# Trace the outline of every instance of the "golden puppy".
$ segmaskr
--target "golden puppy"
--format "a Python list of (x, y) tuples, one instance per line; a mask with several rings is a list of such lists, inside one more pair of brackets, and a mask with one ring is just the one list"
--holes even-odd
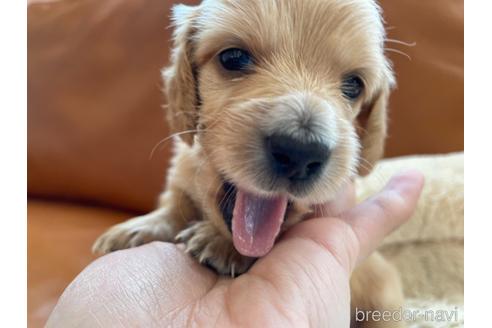
[[(385, 34), (379, 8), (373, 0), (206, 0), (196, 7), (179, 5), (174, 8), (175, 35), (171, 66), (163, 71), (169, 105), (166, 114), (175, 134), (175, 153), (159, 208), (150, 214), (127, 221), (110, 229), (94, 244), (94, 251), (103, 253), (135, 246), (155, 240), (183, 242), (189, 253), (221, 274), (235, 275), (246, 271), (255, 259), (269, 252), (280, 232), (310, 213), (314, 205), (329, 202), (357, 173), (366, 174), (382, 154), (386, 132), (386, 110), (388, 95), (393, 83), (391, 67), (384, 54)], [(378, 255), (374, 255), (354, 273), (352, 284), (354, 305), (362, 309), (394, 310), (400, 305), (402, 296), (396, 272)]]

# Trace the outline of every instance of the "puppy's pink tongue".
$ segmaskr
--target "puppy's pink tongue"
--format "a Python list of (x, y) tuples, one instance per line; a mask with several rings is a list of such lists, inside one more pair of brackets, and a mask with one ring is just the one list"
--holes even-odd
[(253, 257), (261, 257), (268, 253), (272, 247), (278, 234), (285, 215), (287, 204), (287, 197), (282, 196), (270, 198), (259, 196), (238, 188), (236, 198), (233, 214), (232, 225), (233, 242), (237, 251), (243, 255)]

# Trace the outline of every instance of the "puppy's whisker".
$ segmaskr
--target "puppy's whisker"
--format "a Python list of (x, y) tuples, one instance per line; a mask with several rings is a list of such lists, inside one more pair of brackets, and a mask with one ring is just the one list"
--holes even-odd
[(387, 38), (386, 40), (385, 38), (385, 42), (398, 44), (410, 47), (412, 47), (416, 46), (417, 43), (415, 41), (410, 43), (411, 42), (407, 42), (395, 39)]
[(196, 129), (192, 130), (189, 130), (175, 133), (168, 136), (161, 140), (152, 148), (149, 158), (150, 161), (158, 147), (162, 146), (164, 143), (170, 140), (175, 137), (191, 133), (197, 133), (200, 131)]
[(411, 56), (400, 50), (399, 50), (392, 48), (385, 48), (386, 51), (396, 53), (401, 55), (405, 57), (410, 61), (412, 61), (412, 60)]
[(365, 169), (373, 170), (374, 167), (375, 166), (364, 158), (362, 157), (359, 158), (360, 162), (359, 160), (359, 165), (363, 166), (364, 170)]
[(219, 116), (208, 128), (202, 129), (200, 128), (177, 132), (166, 137), (158, 142), (152, 149), (149, 158), (150, 161), (152, 159), (154, 154), (160, 146), (164, 145), (166, 142), (174, 138), (175, 137), (192, 133), (201, 133), (206, 132), (216, 124), (219, 122), (221, 117)]
[(364, 158), (360, 158), (360, 161), (362, 162), (359, 163), (362, 168), (368, 171), (371, 171), (371, 177), (372, 177), (378, 181), (378, 183), (382, 184), (383, 186), (386, 182), (386, 180), (377, 170), (373, 169), (376, 167), (365, 159)]
[(365, 163), (372, 171), (375, 167), (375, 165), (367, 160), (368, 159), (362, 158), (360, 158), (360, 159), (363, 164)]
[[(218, 204), (219, 210), (223, 204), (228, 202), (233, 193), (233, 188), (230, 188), (225, 192), (220, 201)], [(223, 185), (219, 186), (222, 187), (222, 186)]]
[[(222, 183), (218, 183), (217, 187), (216, 188), (214, 193), (213, 194), (213, 198), (214, 200), (218, 199), (219, 192), (221, 191), (222, 187)], [(220, 203), (219, 201), (219, 205), (220, 207)]]

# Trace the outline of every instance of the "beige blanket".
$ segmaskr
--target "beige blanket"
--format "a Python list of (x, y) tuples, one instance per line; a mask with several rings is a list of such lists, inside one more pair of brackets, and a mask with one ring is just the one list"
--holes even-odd
[[(415, 156), (383, 160), (370, 175), (357, 181), (358, 198), (361, 200), (381, 189), (392, 175), (407, 168), (418, 169), (426, 176), (426, 183), (416, 211), (411, 220), (388, 237), (380, 249), (383, 255), (395, 265), (400, 271), (407, 301), (406, 308), (418, 311), (441, 310), (453, 316), (451, 320), (440, 321), (436, 314), (433, 321), (431, 312), (424, 318), (419, 318), (409, 323), (409, 327), (463, 327), (463, 307), (464, 269), (463, 265), (464, 243), (464, 153), (454, 153), (445, 155)], [(454, 318), (457, 311), (457, 320)]]

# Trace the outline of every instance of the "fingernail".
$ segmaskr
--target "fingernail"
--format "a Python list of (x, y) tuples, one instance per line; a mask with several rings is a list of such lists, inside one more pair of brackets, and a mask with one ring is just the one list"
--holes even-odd
[(419, 189), (422, 189), (425, 181), (425, 176), (419, 170), (413, 169), (407, 169), (401, 171), (392, 177), (388, 185), (391, 188), (397, 187), (399, 189), (403, 189), (404, 192), (409, 188), (413, 190), (415, 187), (419, 186)]

